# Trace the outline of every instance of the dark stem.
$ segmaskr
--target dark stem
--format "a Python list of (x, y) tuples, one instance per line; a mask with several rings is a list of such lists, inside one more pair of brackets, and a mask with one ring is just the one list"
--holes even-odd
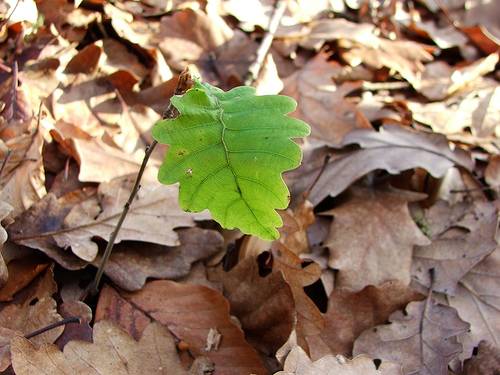
[(275, 5), (275, 9), (269, 25), (268, 30), (264, 36), (258, 49), (256, 53), (256, 57), (255, 61), (251, 64), (246, 75), (244, 79), (244, 85), (251, 86), (258, 78), (266, 57), (268, 53), (278, 27), (285, 12), (288, 0), (277, 0)]
[[(117, 236), (133, 202), (140, 188), (140, 183), (149, 159), (157, 144), (155, 139), (147, 148), (133, 187), (129, 197), (124, 207), (117, 224), (112, 233), (106, 247), (99, 267), (93, 282), (90, 287), (90, 293), (93, 295), (97, 294), (99, 289), (99, 285), (105, 269), (105, 267), (111, 255)], [(191, 76), (188, 67), (180, 74), (179, 79), (174, 95), (180, 95), (185, 93), (193, 84)], [(178, 116), (178, 112), (170, 103), (163, 115), (163, 119), (172, 119)]]
[(23, 336), (27, 339), (29, 339), (41, 334), (58, 327), (66, 325), (72, 323), (81, 323), (80, 318), (76, 317), (69, 317), (57, 322), (53, 323)]
[(303, 193), (303, 197), (306, 199), (308, 198), (311, 192), (316, 185), (320, 178), (324, 172), (329, 161), (331, 157), (330, 155), (326, 155), (324, 158), (324, 160), (320, 170), (316, 177), (307, 190)]
[(0, 168), (0, 181), (2, 176), (6, 165), (11, 155), (12, 151), (11, 149), (8, 149), (3, 161), (2, 160), (2, 164)]

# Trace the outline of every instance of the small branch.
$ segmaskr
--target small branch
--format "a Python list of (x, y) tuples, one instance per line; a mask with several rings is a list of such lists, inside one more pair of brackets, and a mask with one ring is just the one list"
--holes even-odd
[(287, 0), (277, 0), (275, 6), (275, 10), (269, 24), (268, 30), (264, 36), (258, 49), (256, 55), (256, 59), (250, 66), (244, 80), (244, 85), (250, 86), (256, 81), (262, 68), (263, 64), (271, 46), (273, 40), (276, 32), (283, 16), (286, 10)]
[(308, 198), (311, 192), (316, 185), (320, 178), (322, 176), (331, 157), (330, 155), (325, 155), (323, 163), (319, 172), (311, 184), (306, 191), (304, 191), (303, 196), (306, 200)]
[[(157, 144), (156, 139), (146, 148), (144, 157), (133, 187), (129, 197), (125, 205), (115, 228), (111, 235), (105, 250), (99, 267), (93, 282), (91, 285), (90, 293), (94, 295), (98, 292), (100, 282), (104, 272), (105, 267), (111, 255), (113, 248), (115, 242), (122, 225), (137, 194), (140, 188), (140, 183), (148, 161)], [(179, 79), (174, 95), (180, 95), (186, 92), (193, 84), (191, 76), (188, 67), (180, 74)], [(170, 103), (163, 115), (163, 119), (173, 119), (179, 114), (173, 105)]]
[(80, 318), (76, 317), (69, 317), (57, 322), (53, 323), (32, 332), (23, 336), (27, 339), (29, 339), (41, 334), (58, 327), (66, 325), (72, 323), (76, 323), (80, 324), (81, 323)]
[(0, 181), (7, 163), (12, 153), (12, 150), (10, 149), (8, 149), (4, 158), (2, 162), (2, 164), (0, 168)]

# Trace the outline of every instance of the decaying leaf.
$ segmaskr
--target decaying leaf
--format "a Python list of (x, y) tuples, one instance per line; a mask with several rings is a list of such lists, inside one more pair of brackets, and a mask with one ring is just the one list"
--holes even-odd
[(330, 354), (319, 359), (313, 362), (307, 355), (301, 347), (295, 347), (288, 355), (284, 364), (284, 370), (274, 374), (277, 375), (315, 375), (319, 374), (326, 375), (356, 375), (360, 374), (367, 375), (402, 375), (401, 366), (397, 364), (386, 361), (376, 365), (373, 359), (363, 355), (358, 356), (350, 360), (340, 355), (335, 356)]
[(448, 363), (462, 352), (462, 346), (458, 341), (457, 336), (467, 331), (469, 324), (461, 320), (454, 309), (434, 302), (430, 297), (426, 301), (412, 302), (405, 308), (405, 312), (399, 311), (393, 313), (389, 319), (390, 324), (378, 326), (367, 330), (358, 337), (354, 344), (353, 355), (365, 353), (373, 357), (401, 363), (405, 374), (439, 375), (448, 375)]
[[(53, 237), (58, 245), (64, 248), (71, 247), (72, 252), (80, 258), (89, 262), (95, 260), (98, 250), (97, 244), (91, 240), (96, 236), (107, 240), (115, 227), (135, 180), (135, 176), (126, 176), (100, 185), (96, 195), (74, 206), (64, 219), (63, 225), (59, 233), (52, 233)], [(194, 222), (193, 217), (180, 210), (177, 203), (177, 188), (172, 186), (163, 186), (151, 180), (145, 180), (135, 200), (131, 206), (129, 213), (116, 240), (117, 243), (124, 240), (145, 241), (170, 246), (179, 245), (178, 236), (172, 228), (182, 226), (192, 226)], [(173, 227), (167, 228), (166, 223), (169, 219)], [(205, 213), (194, 217), (201, 218), (206, 217)]]
[(410, 282), (410, 273), (413, 245), (428, 245), (430, 242), (420, 230), (410, 216), (407, 203), (421, 200), (422, 196), (412, 192), (396, 190), (373, 190), (361, 189), (351, 190), (352, 195), (347, 202), (325, 213), (334, 216), (330, 232), (325, 244), (330, 250), (329, 266), (339, 270), (335, 285), (353, 291), (358, 291), (369, 285), (379, 285), (387, 281), (397, 280), (408, 286)]
[[(458, 282), (466, 273), (497, 247), (496, 236), (498, 221), (496, 210), (492, 205), (485, 203), (462, 204), (457, 208), (453, 208), (443, 201), (439, 201), (424, 214), (421, 223), (431, 234), (432, 243), (426, 246), (417, 246), (413, 252), (412, 273), (412, 279), (427, 287), (431, 286), (430, 269), (434, 270), (432, 285), (433, 290), (448, 294), (454, 294)], [(434, 222), (438, 221), (438, 228), (432, 227), (426, 220), (427, 215), (431, 217)], [(452, 217), (457, 213), (463, 213), (458, 217)]]
[(462, 336), (460, 340), (464, 346), (464, 351), (461, 359), (469, 358), (478, 344), (482, 340), (486, 340), (498, 346), (500, 342), (500, 248), (496, 247), (495, 251), (470, 270), (460, 282), (455, 296), (447, 296), (447, 300), (450, 305), (457, 310), (461, 318), (470, 323), (470, 332)]
[(324, 346), (311, 346), (311, 358), (319, 358), (327, 354), (326, 349), (330, 352), (347, 356), (351, 355), (354, 342), (362, 332), (376, 325), (386, 322), (390, 315), (397, 310), (401, 309), (409, 302), (421, 299), (424, 297), (413, 291), (408, 287), (398, 282), (386, 282), (378, 287), (368, 286), (362, 290), (355, 293), (340, 289), (335, 289), (329, 297), (328, 309), (325, 315), (325, 326), (319, 336)]
[(250, 343), (266, 354), (274, 354), (287, 340), (295, 324), (295, 303), (291, 288), (285, 280), (282, 272), (274, 272), (265, 276), (260, 274), (257, 258), (249, 256), (239, 262), (236, 266), (223, 276), (222, 281), (225, 295), (231, 305), (231, 313), (239, 319)]
[[(178, 279), (188, 274), (193, 263), (199, 260), (208, 258), (221, 250), (223, 243), (223, 238), (218, 232), (211, 230), (205, 230), (198, 228), (186, 228), (175, 231), (179, 237), (179, 245), (175, 247), (170, 247), (147, 243), (124, 243), (115, 247), (105, 269), (105, 274), (113, 280), (115, 284), (128, 291), (138, 290), (144, 286), (147, 278)], [(101, 262), (99, 257), (93, 262), (96, 266)]]
[[(386, 125), (377, 132), (366, 130), (355, 130), (351, 132), (344, 138), (342, 145), (360, 144), (361, 148), (352, 152), (335, 157), (328, 163), (316, 184), (309, 198), (312, 202), (316, 204), (329, 195), (336, 196), (356, 180), (369, 172), (378, 169), (384, 169), (393, 175), (409, 169), (420, 167), (426, 169), (432, 176), (439, 177), (444, 175), (448, 169), (455, 165), (471, 170), (473, 166), (473, 162), (467, 152), (459, 148), (451, 149), (446, 138), (437, 134), (423, 133), (397, 126)], [(309, 172), (308, 176), (318, 176), (319, 169)]]
[(463, 375), (493, 375), (497, 374), (500, 367), (500, 351), (497, 346), (494, 346), (485, 341), (481, 341), (478, 348), (478, 353), (464, 363), (464, 368)]
[[(252, 373), (263, 375), (267, 373), (256, 351), (245, 340), (243, 332), (231, 321), (229, 313), (229, 305), (226, 299), (216, 291), (203, 286), (183, 284), (165, 280), (160, 280), (147, 283), (144, 288), (137, 292), (125, 294), (124, 296), (133, 306), (169, 328), (174, 335), (188, 344), (189, 349), (195, 356), (206, 355), (214, 362), (217, 373), (230, 375), (239, 372)], [(205, 352), (206, 342), (210, 329), (216, 329), (222, 336), (221, 343), (217, 351)]]
[(306, 64), (303, 69), (295, 73), (284, 81), (285, 85), (282, 93), (290, 96), (297, 100), (298, 106), (293, 115), (305, 121), (312, 126), (311, 137), (320, 144), (339, 145), (344, 136), (352, 130), (358, 128), (371, 128), (371, 126), (354, 104), (345, 99), (346, 95), (360, 87), (358, 82), (347, 83), (340, 85), (336, 85), (331, 78), (341, 71), (340, 64), (326, 62), (327, 56), (320, 53)]
[[(51, 297), (57, 290), (57, 286), (53, 278), (53, 273), (51, 268), (33, 284), (29, 289), (27, 293), (21, 301), (16, 301), (4, 307), (0, 312), (0, 327), (2, 339), (0, 343), (0, 370), (3, 371), (11, 364), (11, 354), (10, 339), (16, 336), (31, 333), (52, 323), (58, 322), (62, 319), (56, 309), (56, 301)], [(41, 345), (54, 342), (62, 333), (64, 327), (59, 327), (36, 336), (32, 339), (32, 343), (38, 347)]]
[(13, 367), (16, 375), (39, 373), (64, 374), (90, 374), (119, 375), (123, 374), (138, 375), (146, 373), (157, 374), (187, 374), (186, 370), (181, 366), (176, 350), (174, 340), (168, 329), (157, 323), (151, 323), (145, 330), (139, 343), (111, 322), (103, 321), (95, 324), (93, 331), (93, 343), (82, 341), (72, 341), (65, 345), (63, 353), (54, 345), (47, 344), (38, 349), (28, 340), (19, 336), (12, 340)]

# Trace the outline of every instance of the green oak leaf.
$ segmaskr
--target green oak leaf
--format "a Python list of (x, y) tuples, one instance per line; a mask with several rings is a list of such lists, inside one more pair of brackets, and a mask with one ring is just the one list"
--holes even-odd
[(198, 212), (207, 209), (221, 226), (229, 229), (238, 228), (244, 233), (256, 235), (264, 239), (273, 240), (280, 236), (276, 228), (282, 226), (281, 216), (274, 210), (287, 208), (289, 201), (289, 191), (282, 178), (282, 172), (299, 167), (302, 157), (301, 148), (291, 138), (304, 137), (310, 133), (310, 128), (305, 122), (286, 116), (296, 108), (296, 103), (292, 98), (276, 95), (256, 96), (254, 87), (241, 86), (227, 92), (206, 83), (195, 81), (195, 85), (183, 95), (173, 97), (170, 102), (180, 113), (176, 119), (162, 120), (156, 123), (151, 134), (158, 142), (170, 145), (158, 175), (159, 182), (166, 184), (180, 183), (179, 199), (181, 208), (187, 211)]

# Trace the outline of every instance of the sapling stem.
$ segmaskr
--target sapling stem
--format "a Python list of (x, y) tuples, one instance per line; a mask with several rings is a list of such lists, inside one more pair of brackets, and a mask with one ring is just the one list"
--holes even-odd
[[(155, 139), (147, 148), (133, 187), (128, 199), (119, 218), (118, 222), (111, 235), (106, 247), (100, 264), (89, 292), (93, 295), (97, 294), (100, 282), (104, 272), (105, 267), (111, 255), (117, 236), (135, 198), (140, 188), (140, 183), (150, 157), (157, 144)], [(180, 74), (179, 79), (174, 95), (183, 95), (193, 84), (191, 75), (188, 67)], [(163, 115), (163, 119), (171, 119), (177, 117), (178, 113), (173, 105), (169, 104)]]
[(80, 318), (76, 317), (69, 317), (54, 323), (52, 323), (44, 327), (27, 334), (24, 337), (27, 339), (29, 339), (44, 333), (55, 328), (62, 326), (64, 326), (71, 323), (81, 323), (81, 322)]

